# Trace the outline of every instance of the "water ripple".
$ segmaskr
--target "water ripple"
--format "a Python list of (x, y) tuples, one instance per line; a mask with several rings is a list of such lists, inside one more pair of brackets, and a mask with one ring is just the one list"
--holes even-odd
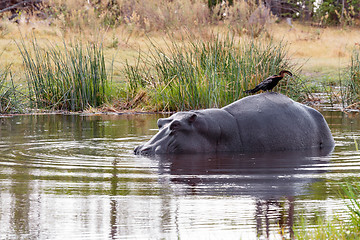
[[(8, 236), (13, 239), (21, 239), (27, 236), (38, 239), (58, 238), (65, 239), (75, 236), (97, 236), (102, 239), (128, 237), (184, 238), (194, 236), (192, 231), (203, 237), (199, 232), (225, 238), (231, 236), (235, 238), (252, 236), (256, 238), (264, 234), (265, 228), (276, 236), (287, 227), (278, 225), (285, 219), (297, 220), (294, 216), (300, 212), (311, 219), (316, 211), (319, 215), (326, 217), (336, 212), (343, 212), (343, 204), (338, 195), (338, 188), (351, 177), (358, 178), (360, 171), (360, 152), (356, 150), (356, 142), (360, 137), (360, 123), (355, 119), (349, 121), (339, 113), (331, 112), (330, 126), (334, 134), (336, 145), (334, 152), (328, 156), (321, 155), (269, 153), (265, 154), (175, 156), (171, 157), (161, 156), (151, 158), (133, 155), (133, 148), (150, 139), (156, 129), (156, 116), (104, 116), (100, 117), (66, 116), (24, 116), (3, 119), (0, 129), (0, 215), (1, 223), (0, 236)], [(219, 234), (219, 229), (228, 234)], [(240, 230), (245, 235), (237, 234)]]

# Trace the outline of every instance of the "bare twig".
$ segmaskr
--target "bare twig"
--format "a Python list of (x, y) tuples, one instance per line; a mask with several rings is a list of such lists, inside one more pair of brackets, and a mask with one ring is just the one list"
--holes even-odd
[(10, 11), (10, 10), (18, 8), (20, 5), (30, 3), (34, 4), (41, 3), (42, 3), (42, 0), (26, 0), (24, 1), (23, 1), (8, 7), (1, 10), (0, 9), (0, 13), (7, 12), (5, 11)]

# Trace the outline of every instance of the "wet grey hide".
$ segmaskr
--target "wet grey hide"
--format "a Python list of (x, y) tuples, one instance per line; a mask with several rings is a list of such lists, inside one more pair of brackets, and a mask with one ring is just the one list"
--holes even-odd
[(334, 141), (329, 128), (323, 116), (317, 110), (296, 102), (281, 94), (277, 93), (269, 92), (246, 97), (220, 109), (215, 108), (202, 110), (176, 113), (168, 118), (162, 118), (158, 120), (159, 132), (143, 145), (136, 147), (134, 151), (137, 154), (147, 155), (160, 154), (197, 153), (228, 152), (255, 152), (278, 151), (317, 148), (330, 147), (334, 146)]

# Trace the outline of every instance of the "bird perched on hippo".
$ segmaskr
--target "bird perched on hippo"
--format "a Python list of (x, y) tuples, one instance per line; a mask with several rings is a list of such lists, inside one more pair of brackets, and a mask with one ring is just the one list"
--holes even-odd
[(243, 91), (246, 93), (255, 93), (261, 90), (266, 91), (272, 91), (272, 90), (279, 82), (284, 76), (286, 74), (292, 76), (293, 76), (291, 72), (286, 70), (282, 70), (279, 74), (280, 75), (273, 75), (267, 78), (258, 84), (255, 88), (249, 90)]
[(242, 152), (240, 153), (294, 150), (333, 147), (334, 141), (327, 123), (321, 113), (314, 109), (294, 101), (282, 94), (271, 92), (267, 92), (246, 97), (232, 103), (220, 109), (215, 108), (193, 111), (176, 113), (168, 118), (162, 118), (158, 120), (159, 132), (143, 145), (136, 147), (134, 152), (141, 155), (164, 154), (195, 153)]

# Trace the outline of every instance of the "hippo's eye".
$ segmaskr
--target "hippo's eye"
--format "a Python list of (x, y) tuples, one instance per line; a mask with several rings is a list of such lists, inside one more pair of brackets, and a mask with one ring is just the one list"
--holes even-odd
[(194, 113), (189, 117), (188, 121), (190, 124), (194, 123), (197, 118), (197, 114), (195, 113)]
[(181, 125), (181, 123), (180, 122), (176, 120), (177, 121), (173, 121), (169, 127), (169, 128), (171, 131), (175, 131), (179, 129)]

